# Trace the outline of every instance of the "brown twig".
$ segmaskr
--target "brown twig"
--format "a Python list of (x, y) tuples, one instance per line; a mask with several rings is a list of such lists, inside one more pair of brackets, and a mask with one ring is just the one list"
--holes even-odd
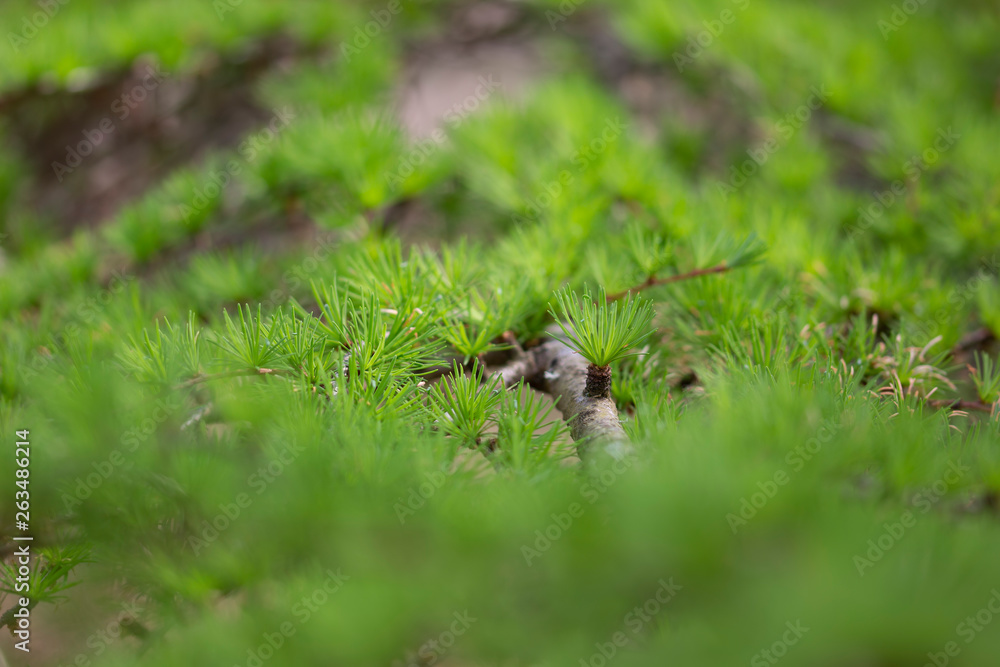
[(975, 401), (969, 401), (957, 399), (953, 400), (949, 399), (933, 399), (927, 401), (927, 404), (935, 408), (945, 408), (963, 410), (969, 410), (990, 413), (993, 411), (993, 405)]
[(995, 337), (993, 333), (989, 328), (983, 327), (967, 334), (961, 338), (954, 348), (955, 353), (965, 351), (974, 348), (979, 348), (984, 345), (993, 341)]
[(198, 375), (176, 385), (172, 388), (175, 390), (187, 388), (201, 383), (218, 379), (223, 379), (235, 377), (281, 374), (283, 372), (279, 369), (259, 368), (253, 369), (243, 369), (231, 371), (227, 371), (209, 375)]
[(606, 298), (609, 303), (624, 297), (631, 292), (637, 292), (654, 286), (658, 286), (687, 280), (707, 275), (725, 273), (733, 268), (724, 262), (716, 266), (702, 269), (697, 269), (681, 274), (665, 277), (650, 276), (642, 283), (636, 286), (623, 291), (608, 295)]

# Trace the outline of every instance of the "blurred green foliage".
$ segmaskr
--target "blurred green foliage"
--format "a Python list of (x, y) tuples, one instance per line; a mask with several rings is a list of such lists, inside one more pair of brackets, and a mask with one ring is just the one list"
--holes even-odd
[[(890, 3), (771, 0), (527, 2), (511, 4), (543, 67), (518, 100), (498, 93), (419, 152), (398, 121), (401, 78), (454, 23), (459, 2), (224, 1), (35, 3), (19, 0), (0, 5), (0, 115), (21, 96), (87, 91), (94, 81), (152, 58), (181, 81), (221, 55), (239, 60), (259, 41), (281, 34), (313, 54), (268, 70), (252, 87), (265, 118), (287, 115), (173, 172), (99, 224), (69, 230), (40, 213), (32, 198), (38, 156), (0, 151), (0, 432), (12, 451), (16, 430), (31, 429), (31, 526), (44, 553), (32, 576), (39, 664), (240, 664), (604, 665), (747, 664), (876, 666), (926, 664), (955, 641), (957, 665), (994, 665), (1000, 633), (988, 605), (1000, 584), (996, 508), (1000, 469), (996, 349), (987, 344), (971, 356), (955, 347), (972, 333), (985, 340), (1000, 334), (1000, 159), (1000, 13), (990, 1)], [(505, 392), (483, 377), (482, 364), (545, 337), (555, 290), (614, 292), (727, 262), (741, 268), (645, 289), (657, 330), (614, 367), (612, 392), (636, 451), (625, 462), (590, 467), (577, 462), (548, 400), (520, 386)], [(0, 534), (14, 535), (14, 456), (0, 456)], [(129, 600), (140, 600), (121, 640), (91, 641)], [(594, 29), (620, 42), (626, 66), (588, 40)], [(792, 645), (787, 624), (808, 628)]]

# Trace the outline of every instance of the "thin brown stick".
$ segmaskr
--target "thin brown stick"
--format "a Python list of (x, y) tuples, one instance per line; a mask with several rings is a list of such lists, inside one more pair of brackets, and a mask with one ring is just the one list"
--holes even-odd
[(258, 368), (254, 369), (243, 369), (231, 371), (227, 371), (209, 375), (198, 375), (173, 386), (174, 390), (187, 388), (204, 382), (235, 377), (255, 376), (262, 375), (281, 374), (282, 370), (265, 368)]
[(687, 280), (707, 275), (724, 273), (734, 268), (724, 263), (712, 267), (692, 270), (686, 273), (665, 277), (649, 276), (643, 283), (623, 291), (608, 295), (606, 296), (607, 302), (611, 302), (624, 297), (631, 292), (637, 292), (648, 288)]
[(993, 411), (993, 405), (974, 401), (942, 399), (933, 399), (927, 401), (928, 405), (935, 408), (945, 408), (963, 410), (969, 410), (990, 413)]
[(974, 348), (978, 348), (995, 340), (995, 336), (989, 328), (983, 327), (972, 332), (962, 337), (956, 345), (953, 352), (955, 353), (965, 351)]

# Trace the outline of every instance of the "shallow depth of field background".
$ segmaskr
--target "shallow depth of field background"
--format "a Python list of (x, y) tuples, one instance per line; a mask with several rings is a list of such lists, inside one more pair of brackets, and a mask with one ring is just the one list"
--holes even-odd
[[(1000, 656), (1000, 421), (994, 409), (1000, 390), (1000, 7), (988, 0), (431, 1), (149, 0), (4, 1), (0, 13), (0, 556), (12, 563), (15, 430), (31, 429), (31, 525), (43, 568), (73, 567), (59, 585), (34, 609), (31, 659), (0, 629), (0, 650), (11, 665), (435, 665), (449, 666), (807, 665), (814, 667), (988, 666)], [(583, 468), (564, 434), (547, 457), (469, 449), (437, 427), (414, 369), (385, 365), (363, 395), (281, 376), (305, 339), (321, 370), (345, 354), (320, 327), (282, 335), (281, 352), (250, 360), (237, 345), (241, 319), (298, 326), (321, 311), (311, 283), (369, 291), (379, 318), (438, 311), (459, 332), (508, 331), (524, 346), (536, 343), (551, 323), (546, 303), (562, 285), (623, 290), (643, 284), (653, 266), (664, 275), (720, 265), (749, 238), (768, 249), (755, 265), (641, 291), (655, 303), (657, 331), (640, 355), (615, 365), (613, 394), (636, 453), (617, 468)], [(454, 340), (442, 338), (440, 358), (464, 360)]]

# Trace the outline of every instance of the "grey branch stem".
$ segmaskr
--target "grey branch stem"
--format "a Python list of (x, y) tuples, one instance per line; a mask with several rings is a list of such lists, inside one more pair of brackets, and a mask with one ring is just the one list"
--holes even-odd
[(583, 357), (558, 340), (551, 340), (526, 351), (512, 362), (496, 370), (493, 375), (500, 376), (505, 387), (512, 387), (524, 378), (534, 387), (558, 398), (556, 406), (562, 413), (570, 428), (571, 437), (580, 443), (581, 459), (595, 445), (599, 443), (604, 446), (605, 451), (616, 458), (624, 457), (630, 449), (628, 439), (619, 421), (617, 409), (612, 397), (588, 397), (585, 392), (589, 364)]

